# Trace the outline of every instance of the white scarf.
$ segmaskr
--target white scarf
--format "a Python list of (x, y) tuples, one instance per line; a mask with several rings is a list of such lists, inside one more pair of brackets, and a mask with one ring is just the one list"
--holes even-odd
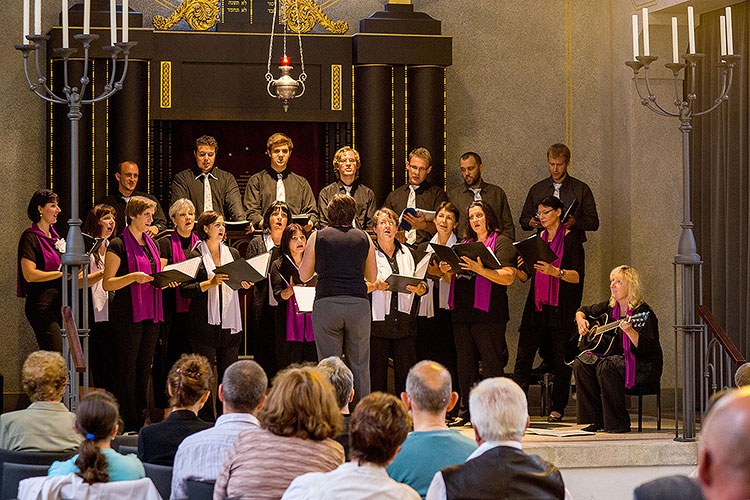
[[(208, 291), (208, 323), (212, 325), (220, 325), (224, 329), (229, 329), (233, 335), (242, 330), (242, 326), (238, 293), (224, 283), (216, 287), (211, 287)], [(215, 275), (214, 270), (217, 267), (212, 259), (210, 251), (205, 241), (201, 241), (198, 246), (207, 274), (209, 280)], [(220, 265), (230, 264), (234, 260), (229, 249), (225, 244), (220, 243)], [(219, 307), (219, 290), (221, 288), (223, 309), (220, 314)]]
[[(373, 321), (383, 321), (390, 312), (391, 296), (392, 292), (387, 291), (376, 290), (372, 292), (372, 317)], [(401, 247), (396, 250), (396, 259), (398, 266), (400, 275), (413, 276), (415, 269), (415, 264), (411, 252)], [(376, 250), (376, 259), (378, 272), (376, 278), (386, 280), (392, 273), (391, 267), (385, 254), (380, 250)], [(398, 293), (398, 311), (408, 314), (411, 310), (414, 294), (412, 293)]]
[[(421, 297), (420, 305), (418, 315), (429, 318), (434, 317), (434, 312), (433, 289), (435, 282), (431, 279), (427, 278), (428, 292)], [(450, 283), (440, 279), (439, 282), (439, 308), (444, 309), (448, 309), (448, 302), (450, 287)], [(457, 238), (455, 234), (451, 233), (445, 246), (451, 247), (457, 243)], [(438, 243), (438, 234), (435, 234), (429, 243)], [(429, 244), (426, 252), (435, 252)]]
[[(271, 273), (268, 273), (267, 281), (268, 283), (268, 289), (269, 305), (273, 307), (278, 306), (278, 302), (275, 298), (273, 292), (273, 286), (271, 280)], [(274, 243), (270, 234), (271, 233), (266, 233), (263, 235), (263, 239), (265, 246), (267, 252), (271, 251), (276, 245)]]
[[(103, 289), (103, 280), (101, 280), (91, 286), (91, 293), (94, 318), (94, 322), (103, 322), (108, 321), (108, 292)], [(104, 261), (102, 261), (101, 267), (97, 262), (94, 254), (93, 253), (89, 256), (90, 260), (90, 269), (95, 272), (104, 269)], [(109, 241), (105, 240), (102, 244), (107, 248), (109, 245)]]

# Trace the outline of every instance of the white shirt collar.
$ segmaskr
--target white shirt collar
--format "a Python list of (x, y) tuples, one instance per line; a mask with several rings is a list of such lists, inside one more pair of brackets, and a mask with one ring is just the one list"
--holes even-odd
[(501, 446), (512, 447), (521, 450), (522, 446), (520, 441), (485, 441), (475, 450), (470, 454), (466, 461), (468, 461), (479, 456), (492, 449)]

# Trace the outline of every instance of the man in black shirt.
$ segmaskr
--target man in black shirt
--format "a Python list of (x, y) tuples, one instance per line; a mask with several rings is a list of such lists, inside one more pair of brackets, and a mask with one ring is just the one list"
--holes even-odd
[(437, 207), (448, 198), (442, 188), (427, 181), (427, 176), (431, 170), (431, 155), (426, 148), (416, 148), (409, 153), (407, 166), (408, 172), (408, 183), (396, 189), (389, 194), (384, 203), (384, 207), (392, 210), (400, 215), (405, 208), (409, 207), (417, 209), (417, 217), (405, 214), (403, 219), (413, 226), (411, 230), (404, 233), (400, 230), (397, 236), (400, 241), (404, 241), (412, 246), (429, 240), (436, 231), (434, 221), (427, 222), (423, 213), (418, 210), (437, 211)]
[(599, 223), (595, 200), (589, 186), (585, 183), (568, 175), (567, 171), (571, 154), (569, 148), (563, 144), (554, 144), (548, 149), (547, 156), (551, 176), (535, 184), (529, 190), (519, 221), (523, 230), (540, 230), (542, 226), (535, 214), (538, 209), (538, 204), (545, 196), (553, 195), (562, 201), (567, 210), (576, 199), (579, 204), (563, 223), (569, 229), (583, 232), (588, 231), (597, 231)]
[(355, 217), (356, 228), (365, 229), (371, 228), (374, 222), (374, 216), (377, 209), (374, 193), (371, 189), (358, 181), (358, 173), (361, 165), (359, 153), (350, 147), (346, 146), (339, 149), (334, 156), (333, 163), (338, 179), (321, 190), (318, 197), (318, 209), (320, 216), (320, 228), (327, 227), (329, 223), (327, 206), (336, 194), (346, 194), (354, 198), (357, 203), (357, 213)]
[(305, 178), (288, 170), (287, 165), (293, 149), (293, 141), (287, 136), (280, 133), (274, 133), (267, 141), (267, 154), (270, 158), (270, 166), (251, 176), (246, 187), (243, 199), (243, 203), (247, 219), (257, 228), (262, 228), (263, 214), (274, 201), (284, 201), (288, 206), (293, 216), (300, 215), (308, 215), (309, 221), (304, 230), (309, 231), (317, 225), (318, 219), (315, 200), (311, 187)]
[(156, 202), (156, 206), (152, 224), (146, 229), (149, 236), (153, 237), (161, 231), (167, 228), (167, 221), (165, 215), (156, 198), (149, 194), (135, 190), (139, 179), (139, 167), (134, 161), (124, 161), (116, 164), (115, 177), (118, 182), (118, 191), (108, 195), (98, 202), (101, 204), (106, 204), (114, 207), (116, 214), (115, 223), (116, 221), (115, 235), (121, 235), (126, 225), (125, 208), (127, 203), (132, 196), (142, 196)]
[(241, 221), (245, 219), (239, 188), (233, 175), (218, 168), (214, 164), (218, 147), (217, 141), (211, 136), (202, 136), (196, 140), (194, 151), (196, 163), (193, 167), (179, 172), (174, 178), (171, 185), (171, 197), (170, 206), (180, 198), (186, 198), (192, 201), (195, 207), (196, 217), (205, 211), (212, 210), (222, 215), (226, 220), (235, 221)]
[(460, 215), (457, 234), (460, 238), (466, 238), (468, 223), (466, 215), (468, 207), (475, 201), (481, 201), (490, 206), (494, 211), (500, 224), (500, 232), (511, 240), (515, 241), (515, 228), (507, 197), (503, 189), (496, 185), (485, 182), (482, 177), (483, 165), (481, 157), (476, 152), (466, 152), (460, 158), (460, 169), (464, 180), (463, 184), (451, 189), (448, 193), (448, 198), (458, 208)]

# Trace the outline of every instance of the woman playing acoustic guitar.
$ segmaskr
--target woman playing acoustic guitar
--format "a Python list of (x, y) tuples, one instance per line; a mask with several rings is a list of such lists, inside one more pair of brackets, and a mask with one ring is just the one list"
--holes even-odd
[(658, 321), (655, 315), (643, 298), (640, 274), (636, 269), (622, 264), (610, 272), (610, 286), (611, 296), (609, 301), (582, 307), (575, 313), (579, 335), (583, 337), (589, 330), (590, 324), (588, 319), (606, 314), (608, 322), (648, 312), (644, 325), (636, 328), (629, 322), (624, 320), (616, 330), (616, 336), (608, 353), (604, 355), (582, 354), (574, 361), (573, 370), (575, 375), (577, 396), (577, 423), (590, 424), (582, 430), (591, 431), (605, 430), (610, 433), (630, 432), (630, 419), (626, 405), (625, 389), (659, 380), (662, 372), (662, 351), (659, 342)]

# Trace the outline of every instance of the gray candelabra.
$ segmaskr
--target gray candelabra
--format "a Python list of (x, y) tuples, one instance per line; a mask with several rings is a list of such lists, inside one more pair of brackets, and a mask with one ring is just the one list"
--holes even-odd
[[(41, 69), (46, 58), (40, 55), (42, 42), (47, 42), (50, 36), (38, 34), (25, 36), (29, 43), (14, 46), (23, 54), (25, 74), (30, 90), (44, 100), (56, 104), (67, 104), (70, 124), (71, 153), (70, 176), (71, 185), (70, 194), (71, 211), (65, 252), (62, 256), (62, 307), (70, 306), (81, 340), (86, 366), (82, 376), (84, 395), (88, 390), (88, 282), (87, 278), (89, 259), (84, 245), (79, 214), (79, 122), (82, 117), (83, 104), (90, 104), (105, 100), (122, 88), (127, 72), (129, 52), (138, 42), (119, 42), (101, 48), (111, 54), (112, 73), (101, 94), (90, 99), (83, 98), (90, 81), (88, 74), (89, 52), (92, 43), (100, 37), (95, 34), (79, 34), (72, 37), (83, 45), (83, 73), (79, 81), (81, 87), (70, 87), (69, 70), (69, 59), (79, 51), (75, 48), (54, 48), (53, 53), (62, 59), (64, 67), (62, 95), (54, 93)], [(80, 380), (73, 362), (67, 333), (63, 328), (63, 356), (67, 361), (69, 380), (64, 401), (72, 412), (79, 400)], [(31, 79), (29, 58), (34, 52), (36, 79)], [(121, 60), (122, 68), (120, 78), (116, 80), (117, 60)]]
[[(728, 93), (732, 85), (734, 67), (742, 57), (738, 55), (722, 55), (719, 67), (722, 91), (709, 108), (701, 111), (695, 111), (695, 99), (696, 66), (705, 54), (684, 54), (685, 63), (668, 63), (664, 65), (674, 73), (674, 99), (671, 110), (660, 104), (652, 89), (648, 74), (649, 66), (657, 60), (657, 56), (637, 56), (635, 60), (624, 63), (633, 70), (633, 79), (642, 105), (659, 115), (679, 118), (682, 136), (683, 203), (681, 230), (677, 253), (674, 258), (674, 283), (675, 381), (679, 381), (678, 345), (680, 336), (682, 340), (682, 436), (679, 435), (678, 391), (675, 387), (675, 439), (679, 441), (694, 441), (696, 432), (695, 418), (696, 414), (695, 394), (696, 378), (695, 360), (696, 335), (704, 332), (704, 326), (696, 322), (696, 309), (695, 296), (697, 287), (698, 299), (702, 303), (702, 261), (697, 249), (691, 217), (690, 202), (690, 138), (693, 117), (709, 114), (729, 99)], [(690, 70), (690, 89), (685, 97), (680, 91), (680, 72)], [(644, 69), (645, 94), (639, 79), (640, 69)], [(694, 286), (697, 274), (698, 286)]]

